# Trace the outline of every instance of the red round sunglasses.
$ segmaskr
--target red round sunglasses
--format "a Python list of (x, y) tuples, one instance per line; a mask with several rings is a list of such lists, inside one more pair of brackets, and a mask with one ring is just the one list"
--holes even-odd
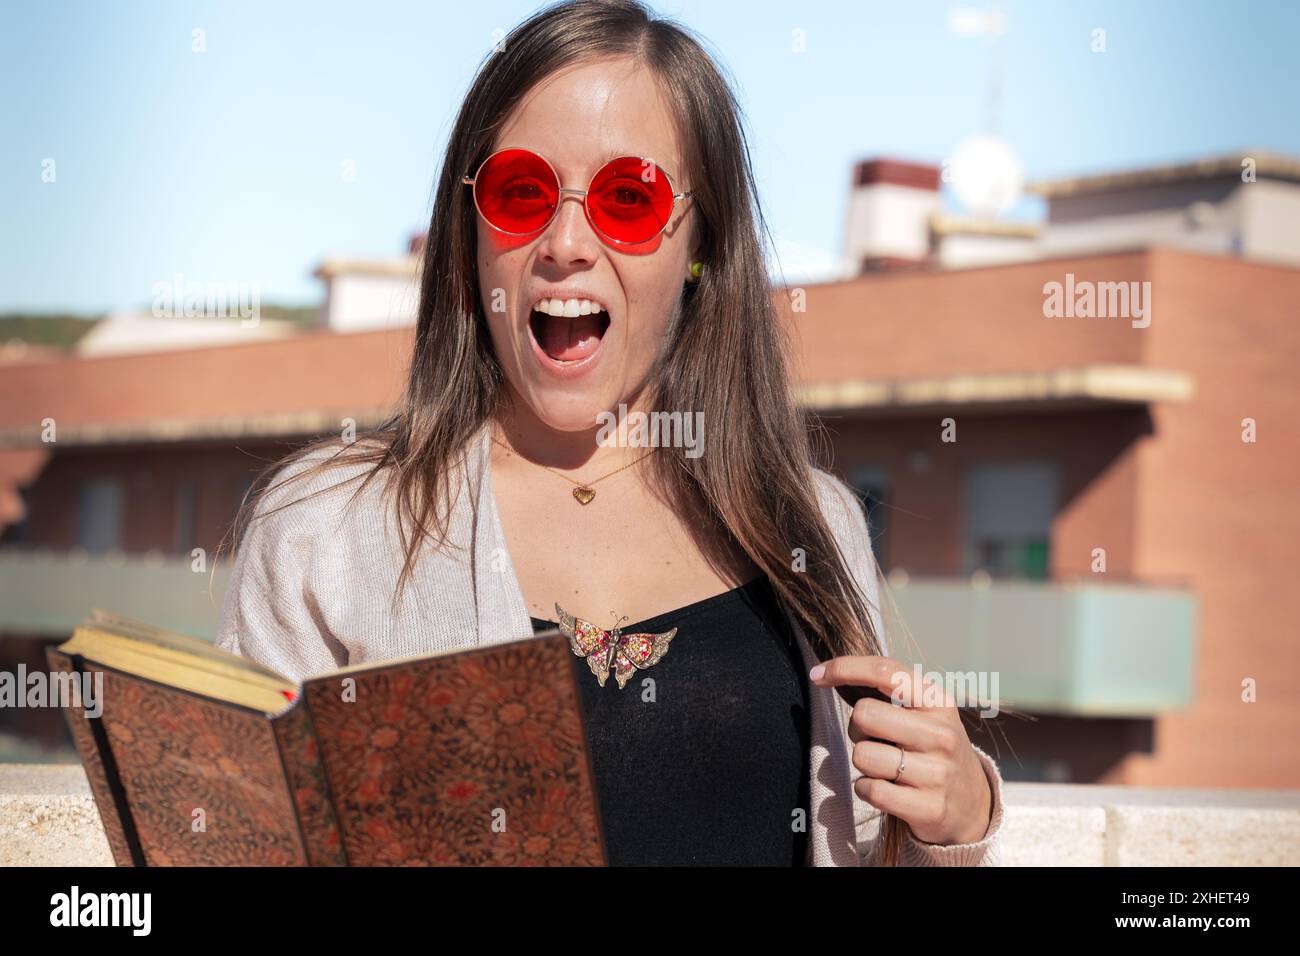
[(581, 195), (589, 223), (602, 239), (612, 245), (638, 244), (656, 238), (666, 227), (677, 201), (689, 197), (691, 192), (676, 193), (670, 175), (648, 158), (627, 156), (612, 159), (598, 169), (585, 190), (561, 187), (557, 173), (547, 160), (533, 150), (506, 146), (484, 159), (474, 176), (463, 176), (462, 183), (472, 186), (475, 206), (489, 226), (509, 236), (528, 236), (545, 228), (557, 214), (563, 192)]

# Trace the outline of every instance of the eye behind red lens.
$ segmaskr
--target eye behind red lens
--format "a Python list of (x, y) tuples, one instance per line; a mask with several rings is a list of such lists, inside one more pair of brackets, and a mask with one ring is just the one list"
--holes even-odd
[[(592, 225), (607, 240), (625, 245), (650, 241), (665, 228), (674, 207), (673, 188), (669, 178), (650, 160), (628, 155), (611, 160), (599, 169), (588, 187), (586, 206)], [(474, 198), (480, 212), (488, 223), (504, 233), (521, 236), (541, 231), (551, 220), (560, 202), (560, 184), (554, 169), (541, 155), (525, 148), (508, 148), (493, 154), (483, 163), (475, 177)]]
[(667, 224), (673, 207), (673, 189), (668, 179), (651, 161), (635, 157), (621, 157), (611, 161), (599, 170), (589, 189), (588, 206), (594, 225), (611, 240), (629, 244), (647, 241), (655, 237)]
[(546, 161), (537, 154), (525, 149), (507, 149), (494, 154), (484, 163), (476, 177), (475, 198), (481, 213), (492, 226), (508, 234), (523, 235), (540, 230), (548, 223), (558, 204), (559, 184), (554, 171)]

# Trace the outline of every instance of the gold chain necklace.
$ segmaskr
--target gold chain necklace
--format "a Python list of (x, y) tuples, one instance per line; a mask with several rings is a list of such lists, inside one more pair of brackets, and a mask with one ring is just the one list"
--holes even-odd
[[(580, 482), (552, 468), (536, 463), (540, 467), (562, 478), (575, 486), (572, 490), (573, 497), (582, 506), (588, 505), (594, 499), (596, 492), (591, 486), (635, 465), (646, 458), (657, 449), (652, 447), (648, 452), (631, 462), (593, 480), (588, 482)], [(491, 435), (492, 441), (509, 451), (518, 454), (513, 448)]]

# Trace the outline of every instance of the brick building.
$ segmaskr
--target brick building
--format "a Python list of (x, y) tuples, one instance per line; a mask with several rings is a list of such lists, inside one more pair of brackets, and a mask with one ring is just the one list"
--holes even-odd
[[(832, 467), (863, 493), (890, 591), (916, 644), (895, 640), (896, 654), (936, 669), (997, 671), (1002, 699), (1034, 720), (1000, 717), (992, 740), (1007, 778), (1186, 786), (1300, 787), (1300, 760), (1278, 746), (1300, 732), (1300, 706), (1275, 682), (1300, 664), (1292, 626), (1300, 609), (1288, 558), (1300, 533), (1295, 474), (1300, 463), (1300, 427), (1289, 413), (1300, 356), (1300, 240), (1267, 211), (1290, 208), (1300, 175), (1290, 159), (1257, 158), (1257, 180), (1238, 187), (1236, 164), (1224, 160), (1039, 186), (1045, 196), (1071, 197), (1064, 238), (1051, 217), (1035, 226), (958, 221), (940, 211), (936, 168), (881, 160), (855, 169), (845, 250), (856, 275), (774, 292), (793, 333), (799, 400), (828, 427)], [(184, 350), (12, 362), (0, 368), (0, 666), (40, 662), (39, 647), (66, 634), (96, 604), (193, 633), (211, 635), (225, 574), (219, 563), (196, 575), (195, 560), (213, 555), (249, 482), (263, 463), (313, 435), (378, 422), (400, 394), (411, 338), (409, 317), (345, 315), (348, 302), (405, 303), (412, 270), (400, 263), (354, 265), (366, 275), (366, 295), (327, 294), (322, 328), (294, 337)], [(1091, 312), (1115, 312), (1120, 287), (1133, 293), (1119, 315), (1047, 314), (1057, 287), (1097, 292)], [(1096, 194), (1095, 248), (1089, 249), (1078, 197)], [(320, 274), (328, 285), (347, 280), (350, 266), (336, 262)], [(1237, 191), (1255, 185), (1270, 189), (1264, 207)], [(54, 740), (60, 726), (24, 727), (26, 735)], [(1169, 213), (1190, 196), (1195, 212)]]

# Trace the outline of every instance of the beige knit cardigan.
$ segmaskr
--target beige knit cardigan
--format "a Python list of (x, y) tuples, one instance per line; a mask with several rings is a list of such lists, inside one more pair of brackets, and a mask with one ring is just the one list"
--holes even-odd
[[(412, 575), (409, 591), (395, 612), (389, 605), (403, 558), (391, 508), (381, 498), (382, 481), (374, 480), (349, 504), (367, 466), (347, 464), (264, 495), (237, 553), (219, 619), (217, 646), (259, 662), (296, 681), (354, 664), (520, 639), (533, 635), (530, 617), (505, 543), (491, 480), (489, 431), (485, 428), (468, 446), (464, 469), (459, 470), (449, 526), (449, 546), (424, 549)], [(851, 784), (862, 774), (852, 766), (847, 724), (850, 709), (833, 689), (811, 686), (811, 715), (809, 839), (808, 863), (817, 866), (874, 865), (881, 813), (856, 795)], [(863, 510), (844, 483), (818, 470), (813, 474), (824, 515), (872, 611), (878, 634), (883, 635), (875, 565)], [(992, 789), (990, 829), (979, 843), (937, 846), (906, 838), (903, 860), (909, 866), (996, 866), (1003, 812), (1001, 775), (992, 757), (974, 747)], [(806, 666), (818, 663), (798, 621), (790, 617)], [(280, 473), (282, 478), (326, 457), (318, 452)], [(317, 491), (323, 492), (267, 515), (267, 510)]]

